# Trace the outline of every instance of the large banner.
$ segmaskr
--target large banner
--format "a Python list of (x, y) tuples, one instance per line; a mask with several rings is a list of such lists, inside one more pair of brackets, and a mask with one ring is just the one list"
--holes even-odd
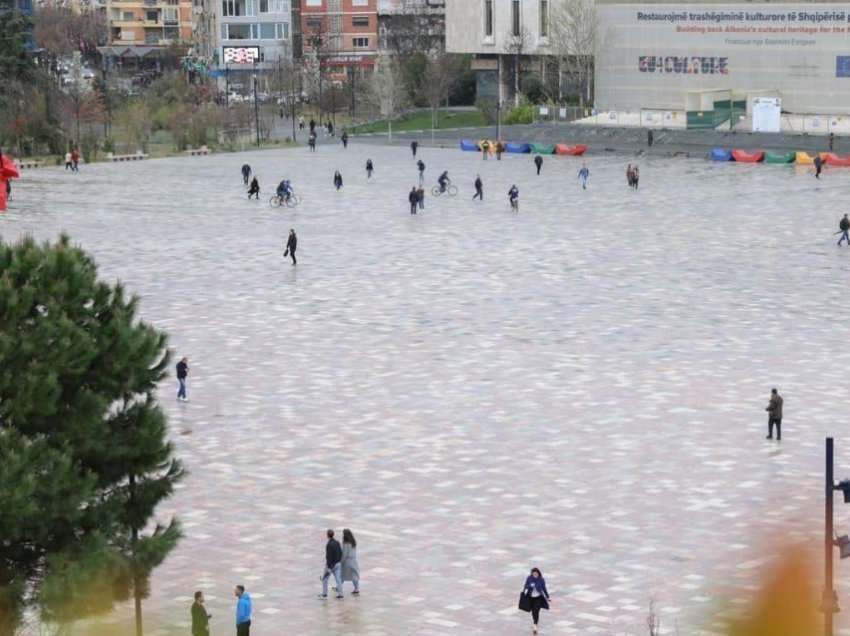
[(776, 91), (782, 99), (783, 110), (800, 113), (850, 114), (850, 4), (786, 4), (612, 5), (598, 4), (599, 32), (596, 66), (596, 104), (599, 109), (612, 110), (650, 108), (684, 110), (687, 92), (731, 89), (739, 93)]

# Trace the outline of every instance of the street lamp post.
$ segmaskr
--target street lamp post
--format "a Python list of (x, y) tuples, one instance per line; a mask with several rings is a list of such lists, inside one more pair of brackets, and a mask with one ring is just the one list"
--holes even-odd
[(253, 92), (255, 116), (256, 144), (259, 148), (260, 144), (259, 114), (259, 106), (257, 98), (257, 84), (258, 80), (256, 72), (256, 58), (254, 61), (253, 84)]
[(833, 586), (833, 535), (834, 531), (833, 524), (833, 494), (834, 489), (833, 462), (833, 438), (829, 437), (826, 442), (825, 489), (825, 522), (824, 543), (825, 573), (822, 603), (822, 610), (824, 614), (824, 636), (833, 636), (833, 619), (836, 608), (834, 603), (835, 593)]

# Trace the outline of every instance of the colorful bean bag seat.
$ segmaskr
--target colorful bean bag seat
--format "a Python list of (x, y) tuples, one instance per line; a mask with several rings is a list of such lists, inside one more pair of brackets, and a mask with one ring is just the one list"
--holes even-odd
[(532, 143), (531, 146), (531, 151), (534, 153), (544, 155), (549, 155), (554, 154), (555, 150), (555, 145), (546, 144)]
[(720, 148), (716, 148), (711, 150), (711, 156), (712, 160), (717, 161), (732, 161), (732, 153), (726, 149)]
[(765, 152), (764, 163), (777, 164), (789, 164), (795, 162), (797, 152), (787, 152), (783, 153)]
[(839, 156), (831, 152), (823, 153), (822, 156), (826, 161), (827, 165), (834, 166), (850, 166), (850, 156), (843, 157)]
[(478, 151), (479, 149), (478, 143), (472, 140), (465, 139), (460, 141), (460, 146), (461, 150), (466, 151)]
[(805, 152), (797, 151), (795, 157), (795, 161), (797, 164), (808, 165), (812, 165), (814, 162), (814, 157)]
[(506, 151), (509, 153), (527, 153), (531, 152), (531, 147), (528, 143), (520, 142), (508, 142), (506, 145)]
[(578, 144), (573, 146), (569, 146), (563, 143), (555, 144), (555, 150), (556, 154), (560, 155), (564, 155), (579, 156), (584, 154), (587, 150), (587, 146), (583, 144)]
[(761, 162), (764, 157), (764, 152), (760, 151), (750, 152), (736, 149), (732, 151), (732, 156), (736, 162), (749, 163), (754, 163)]

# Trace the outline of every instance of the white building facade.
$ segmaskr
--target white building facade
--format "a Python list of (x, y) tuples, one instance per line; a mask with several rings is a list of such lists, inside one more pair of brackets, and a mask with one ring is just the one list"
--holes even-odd
[(547, 58), (553, 54), (550, 42), (553, 0), (446, 0), (446, 50), (451, 53), (473, 54), (472, 69), (476, 71), (479, 97), (497, 99), (501, 102), (514, 97), (517, 90), (516, 73), (521, 68), (536, 67), (540, 72), (545, 70)]
[(239, 72), (269, 71), (276, 68), (278, 64), (292, 59), (292, 9), (290, 0), (212, 0), (216, 5), (217, 28), (216, 61), (219, 74), (238, 77)]

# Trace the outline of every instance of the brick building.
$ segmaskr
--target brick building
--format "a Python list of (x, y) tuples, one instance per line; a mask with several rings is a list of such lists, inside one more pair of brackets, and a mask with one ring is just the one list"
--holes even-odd
[(371, 70), (374, 65), (378, 49), (378, 29), (377, 0), (300, 0), (300, 10), (303, 53), (305, 57), (318, 54), (321, 69), (332, 79), (341, 79), (354, 70)]

